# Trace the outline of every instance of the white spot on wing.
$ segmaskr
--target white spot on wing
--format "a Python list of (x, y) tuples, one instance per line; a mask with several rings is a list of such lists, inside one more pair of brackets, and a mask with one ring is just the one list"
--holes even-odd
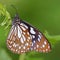
[(10, 44), (14, 43), (12, 42), (11, 40)]
[(21, 23), (20, 25), (21, 25), (28, 29), (28, 28), (25, 24)]
[(16, 31), (16, 26), (15, 29)]
[(22, 32), (19, 26), (18, 27), (18, 36), (20, 39)]
[(28, 38), (27, 41), (29, 42)]
[(25, 49), (25, 46), (22, 48)]
[(31, 26), (30, 28), (31, 30), (29, 31), (33, 34), (35, 34), (35, 32), (33, 28)]
[(16, 48), (16, 53), (18, 51)]
[(23, 38), (20, 39), (21, 43), (24, 43)]
[(38, 35), (40, 39), (41, 39), (41, 35)]
[(33, 48), (36, 49), (36, 47)]
[(10, 49), (12, 46), (9, 46)]
[(48, 50), (50, 48), (49, 44), (48, 46)]
[(43, 49), (45, 46), (46, 45), (42, 45)]
[(30, 40), (30, 37), (27, 38)]
[(28, 43), (26, 43), (26, 46), (28, 46)]
[(38, 38), (39, 43), (40, 42), (40, 38)]
[(37, 45), (37, 49), (39, 46), (40, 45)]
[(21, 52), (24, 52), (22, 49)]
[(48, 49), (45, 50), (48, 51)]
[(21, 49), (21, 46), (19, 46), (19, 49)]
[(44, 42), (45, 46), (47, 43), (45, 40)]
[(22, 25), (21, 28), (25, 31), (26, 30)]
[(13, 47), (16, 47), (16, 44), (14, 42)]
[(32, 45), (33, 47), (33, 42)]
[(25, 32), (22, 33), (25, 35)]
[(32, 35), (33, 38), (36, 38), (34, 37), (36, 36)]
[(29, 32), (26, 33), (29, 35)]
[(35, 43), (35, 40), (32, 42)]
[(22, 37), (24, 40), (25, 42), (26, 40), (26, 39), (24, 35), (22, 35)]

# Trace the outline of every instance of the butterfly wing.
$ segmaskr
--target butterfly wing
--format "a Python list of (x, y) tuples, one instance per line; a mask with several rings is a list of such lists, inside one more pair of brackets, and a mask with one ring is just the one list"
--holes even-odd
[(31, 51), (36, 50), (34, 51), (43, 52), (48, 52), (52, 49), (51, 48), (50, 44), (45, 36), (35, 28), (29, 24), (23, 21), (21, 22), (24, 23), (27, 27), (28, 25), (28, 29), (30, 36), (31, 34), (32, 40), (32, 44), (30, 48)]
[(20, 25), (16, 24), (18, 25), (12, 25), (12, 27), (10, 31), (9, 35), (7, 39), (7, 46), (12, 52), (20, 54), (25, 52), (29, 51), (29, 50), (31, 46), (32, 42), (31, 38), (32, 40), (30, 33), (29, 35), (28, 27), (26, 27), (23, 25), (22, 24)]

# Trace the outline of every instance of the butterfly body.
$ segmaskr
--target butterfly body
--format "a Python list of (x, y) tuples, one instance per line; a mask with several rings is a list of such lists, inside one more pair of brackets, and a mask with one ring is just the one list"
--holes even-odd
[(19, 19), (20, 18), (16, 15), (12, 23), (12, 27), (10, 31), (9, 35), (7, 39), (7, 47), (13, 52), (19, 54), (24, 53), (29, 51), (33, 51), (44, 52), (49, 52), (51, 49), (50, 43), (48, 41), (42, 33), (40, 32), (35, 28), (29, 24)]

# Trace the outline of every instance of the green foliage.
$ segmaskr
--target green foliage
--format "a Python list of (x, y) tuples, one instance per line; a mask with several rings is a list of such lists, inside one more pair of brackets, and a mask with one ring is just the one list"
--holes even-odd
[(0, 49), (0, 60), (13, 60), (11, 58), (4, 49)]
[(6, 29), (11, 23), (11, 19), (10, 15), (6, 9), (6, 7), (1, 4), (0, 5), (0, 20), (4, 20), (3, 21), (0, 25), (2, 26), (8, 23), (8, 25), (4, 28)]

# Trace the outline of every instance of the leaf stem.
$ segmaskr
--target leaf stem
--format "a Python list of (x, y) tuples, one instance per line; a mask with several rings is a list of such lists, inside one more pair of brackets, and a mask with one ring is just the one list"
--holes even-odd
[(25, 60), (26, 53), (24, 53), (19, 56), (19, 60)]

